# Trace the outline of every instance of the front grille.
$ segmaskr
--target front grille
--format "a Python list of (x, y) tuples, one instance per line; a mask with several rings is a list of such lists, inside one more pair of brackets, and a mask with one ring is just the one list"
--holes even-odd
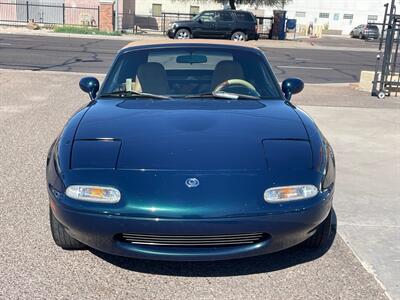
[(192, 247), (197, 247), (202, 246), (206, 247), (223, 246), (231, 246), (258, 243), (268, 238), (268, 235), (263, 233), (226, 234), (222, 235), (157, 235), (147, 234), (125, 233), (116, 235), (116, 239), (123, 242), (134, 244), (146, 245), (163, 246)]

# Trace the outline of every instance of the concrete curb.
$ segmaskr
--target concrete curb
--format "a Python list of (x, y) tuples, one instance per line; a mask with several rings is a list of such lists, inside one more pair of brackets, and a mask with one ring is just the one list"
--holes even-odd
[(0, 34), (14, 35), (35, 36), (59, 37), (68, 38), (92, 39), (111, 40), (121, 40), (132, 41), (134, 40), (136, 36), (110, 36), (102, 35), (80, 34), (58, 33), (53, 32), (40, 30), (41, 31), (33, 31), (27, 32), (23, 31), (19, 32), (4, 32), (0, 29)]

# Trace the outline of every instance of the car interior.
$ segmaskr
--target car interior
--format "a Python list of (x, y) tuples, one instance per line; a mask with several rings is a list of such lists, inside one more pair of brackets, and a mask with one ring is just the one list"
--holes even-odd
[[(242, 54), (225, 52), (185, 51), (169, 51), (145, 53), (140, 57), (136, 51), (133, 59), (126, 55), (122, 61), (114, 67), (114, 71), (110, 75), (111, 84), (106, 85), (107, 92), (122, 91), (140, 92), (175, 97), (211, 93), (220, 85), (228, 80), (245, 81), (255, 88), (256, 95), (264, 95), (264, 97), (276, 97), (276, 87), (271, 74), (264, 64), (260, 64), (260, 59), (242, 58)], [(250, 95), (255, 93), (245, 86), (237, 86), (234, 91), (241, 94)]]
[[(207, 90), (213, 91), (217, 86), (225, 81), (233, 79), (245, 79), (242, 67), (238, 62), (225, 60), (219, 62), (212, 73), (211, 80), (204, 81), (203, 88), (200, 86), (196, 87), (192, 87), (189, 80), (180, 80), (179, 78), (176, 80), (170, 80), (166, 70), (160, 63), (151, 62), (142, 64), (138, 68), (135, 81), (132, 82), (132, 90), (139, 92), (143, 92), (164, 95), (169, 95), (174, 91), (180, 94), (190, 94), (194, 89), (206, 91)], [(153, 83), (157, 81), (157, 85)], [(171, 84), (172, 90), (170, 87)]]

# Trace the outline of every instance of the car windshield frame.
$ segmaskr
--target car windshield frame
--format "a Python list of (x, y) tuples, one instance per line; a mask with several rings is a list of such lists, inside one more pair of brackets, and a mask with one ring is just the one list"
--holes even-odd
[[(270, 84), (271, 95), (269, 96), (262, 95), (257, 101), (264, 100), (286, 100), (281, 90), (279, 83), (265, 54), (261, 50), (254, 48), (244, 46), (240, 47), (228, 45), (212, 45), (212, 46), (205, 44), (180, 44), (170, 44), (144, 45), (133, 47), (123, 48), (115, 58), (102, 84), (99, 92), (96, 99), (103, 97), (102, 96), (113, 92), (107, 91), (107, 87), (115, 74), (115, 69), (120, 62), (120, 60), (125, 58), (129, 54), (139, 51), (167, 51), (174, 50), (178, 51), (180, 50), (185, 51), (188, 47), (200, 51), (240, 51), (249, 52), (249, 54), (258, 56), (263, 64), (263, 71), (265, 72), (264, 76), (268, 76), (271, 86)], [(164, 94), (160, 94), (160, 96), (167, 96), (172, 100), (183, 99), (190, 94), (184, 95)]]
[(191, 18), (191, 21), (197, 21), (201, 14), (201, 12), (197, 14)]

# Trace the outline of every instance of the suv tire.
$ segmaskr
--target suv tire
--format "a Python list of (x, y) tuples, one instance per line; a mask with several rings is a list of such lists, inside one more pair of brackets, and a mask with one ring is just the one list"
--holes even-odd
[(244, 32), (240, 31), (235, 31), (231, 36), (231, 40), (236, 41), (247, 41), (247, 36)]
[(189, 30), (187, 29), (179, 29), (175, 34), (175, 39), (189, 39), (191, 38), (191, 34)]

